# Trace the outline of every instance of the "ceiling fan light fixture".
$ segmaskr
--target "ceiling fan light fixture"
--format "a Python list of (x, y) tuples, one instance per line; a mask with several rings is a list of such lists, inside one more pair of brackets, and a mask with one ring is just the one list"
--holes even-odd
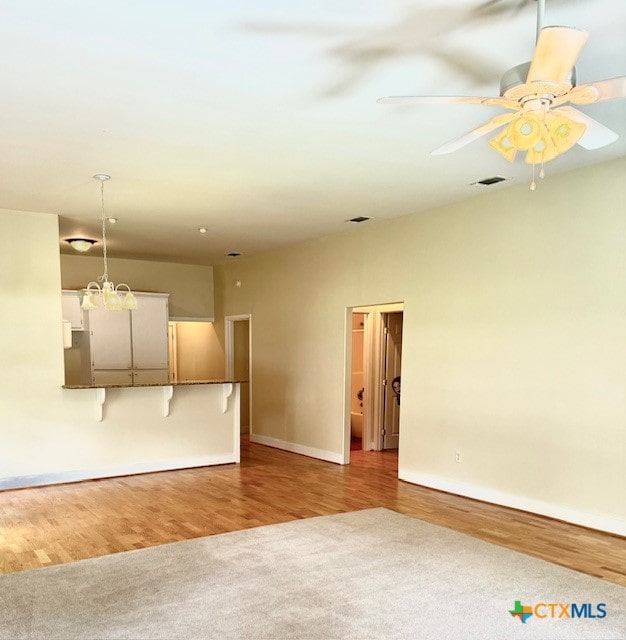
[(547, 120), (548, 130), (557, 150), (559, 154), (567, 151), (574, 146), (586, 131), (586, 125), (583, 123), (576, 122), (559, 113), (552, 113)]
[(513, 144), (508, 132), (508, 128), (506, 128), (489, 141), (489, 145), (506, 159), (510, 162), (514, 161), (517, 151)]
[(525, 159), (525, 163), (533, 165), (540, 165), (542, 166), (559, 155), (557, 150), (549, 135), (546, 135), (537, 142), (532, 148), (528, 150)]
[(546, 114), (543, 135), (529, 150), (524, 161), (529, 164), (544, 164), (552, 160), (572, 148), (584, 134), (586, 127), (583, 123), (576, 122), (557, 112), (550, 112)]
[(519, 151), (525, 151), (533, 147), (542, 137), (543, 132), (541, 124), (535, 116), (528, 114), (520, 117), (513, 121), (509, 126), (507, 130), (507, 135), (510, 140), (513, 147)]

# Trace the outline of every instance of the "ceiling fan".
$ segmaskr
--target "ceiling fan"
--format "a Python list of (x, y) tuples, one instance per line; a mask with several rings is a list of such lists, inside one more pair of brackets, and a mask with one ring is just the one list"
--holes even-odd
[(620, 136), (615, 132), (568, 104), (584, 105), (626, 97), (626, 75), (576, 86), (575, 64), (588, 37), (587, 32), (575, 28), (556, 26), (542, 27), (546, 0), (537, 0), (537, 39), (532, 61), (514, 67), (505, 72), (500, 81), (500, 95), (496, 97), (464, 96), (397, 96), (380, 98), (377, 102), (387, 104), (449, 104), (460, 103), (502, 107), (510, 111), (499, 115), (469, 132), (433, 150), (434, 155), (450, 153), (497, 129), (502, 129), (488, 144), (512, 163), (518, 152), (526, 152), (525, 161), (533, 166), (533, 178), (530, 189), (535, 191), (534, 168), (537, 163), (541, 165), (540, 178), (544, 175), (543, 164), (563, 153), (577, 143), (586, 149), (597, 149), (613, 142)]

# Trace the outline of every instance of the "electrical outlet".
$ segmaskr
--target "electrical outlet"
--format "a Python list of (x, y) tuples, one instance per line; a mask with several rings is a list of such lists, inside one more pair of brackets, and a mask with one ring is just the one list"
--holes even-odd
[(455, 462), (457, 463), (461, 463), (462, 461), (462, 455), (460, 450), (457, 450), (455, 453)]

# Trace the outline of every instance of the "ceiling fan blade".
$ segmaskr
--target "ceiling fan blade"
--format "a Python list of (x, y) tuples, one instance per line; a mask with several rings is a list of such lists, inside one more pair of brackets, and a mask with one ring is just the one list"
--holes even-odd
[(453, 152), (477, 139), (482, 136), (511, 121), (518, 116), (518, 113), (506, 113), (495, 117), (486, 123), (476, 128), (464, 135), (448, 142), (441, 146), (431, 152), (432, 155), (439, 155)]
[(473, 104), (481, 104), (485, 98), (470, 96), (390, 96), (377, 99), (377, 103), (382, 104), (396, 104), (400, 105), (413, 104), (454, 104), (458, 103)]
[(547, 82), (564, 83), (577, 60), (588, 37), (588, 33), (571, 27), (558, 27), (554, 26), (542, 28), (538, 39), (526, 82)]
[(394, 104), (398, 105), (421, 104), (471, 104), (491, 106), (500, 106), (511, 109), (517, 109), (519, 105), (516, 102), (500, 97), (462, 96), (390, 96), (377, 99), (377, 103), (382, 104)]
[(603, 147), (613, 142), (619, 138), (619, 134), (608, 128), (575, 108), (565, 106), (552, 110), (552, 113), (559, 113), (564, 115), (574, 121), (586, 125), (585, 132), (578, 141), (578, 144), (586, 149), (591, 150)]
[(568, 101), (577, 104), (586, 104), (595, 103), (618, 98), (626, 97), (626, 75), (614, 78), (584, 84), (576, 87), (570, 92)]

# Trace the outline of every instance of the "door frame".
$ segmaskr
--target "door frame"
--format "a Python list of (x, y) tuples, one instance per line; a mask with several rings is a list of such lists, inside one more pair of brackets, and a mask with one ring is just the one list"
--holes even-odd
[(178, 368), (177, 345), (177, 325), (175, 321), (168, 321), (168, 340), (169, 362), (170, 382), (178, 382)]
[(404, 302), (391, 302), (371, 305), (365, 305), (346, 308), (345, 322), (344, 405), (344, 430), (342, 464), (350, 464), (351, 419), (350, 421), (352, 366), (352, 313), (363, 313), (365, 322), (364, 331), (364, 378), (366, 389), (363, 405), (364, 416), (362, 441), (364, 449), (377, 451), (382, 450), (382, 438), (380, 431), (383, 419), (384, 404), (383, 400), (384, 388), (379, 382), (382, 378), (383, 336), (382, 314), (386, 313), (399, 312), (405, 313)]
[(248, 364), (249, 378), (248, 382), (249, 388), (249, 435), (253, 436), (252, 403), (252, 314), (237, 314), (224, 316), (225, 330), (225, 378), (231, 381), (234, 377), (234, 323), (238, 321), (248, 321), (248, 337), (249, 359)]

